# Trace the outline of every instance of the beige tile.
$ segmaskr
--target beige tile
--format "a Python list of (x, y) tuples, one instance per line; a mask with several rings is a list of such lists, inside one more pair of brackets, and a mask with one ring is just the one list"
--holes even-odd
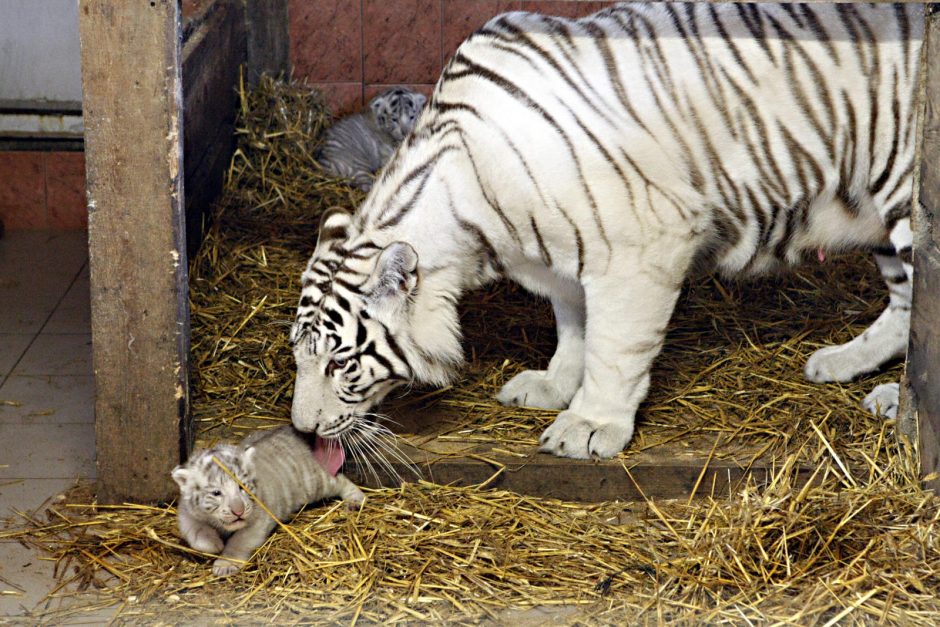
[(91, 333), (90, 312), (90, 283), (87, 274), (80, 274), (56, 308), (46, 324), (42, 329), (42, 333)]
[(0, 388), (0, 423), (24, 425), (35, 424), (56, 424), (75, 423), (94, 424), (95, 381), (92, 375), (57, 376), (39, 375), (15, 375), (8, 378)]
[(22, 425), (0, 424), (0, 479), (21, 478), (92, 478), (96, 477), (95, 454), (95, 430), (92, 424), (54, 424)]
[[(35, 336), (31, 334), (8, 334), (0, 333), (0, 384), (13, 368), (25, 352), (30, 343)], [(2, 392), (0, 392), (0, 402), (3, 398)], [(2, 405), (0, 405), (0, 411), (2, 411)]]
[(14, 512), (15, 510), (29, 514), (34, 514), (43, 509), (54, 502), (58, 496), (75, 485), (75, 479), (55, 478), (53, 479), (0, 479), (0, 520), (9, 519), (15, 525), (18, 518)]
[(0, 333), (37, 333), (48, 319), (57, 305), (87, 265), (87, 236), (81, 232), (34, 232), (20, 231), (6, 234), (0, 244), (0, 304)]
[(92, 375), (92, 343), (90, 333), (80, 334), (64, 334), (42, 333), (35, 340), (12, 372), (13, 375)]
[[(86, 594), (76, 598), (68, 593), (69, 588), (49, 595), (59, 584), (54, 575), (54, 564), (47, 554), (15, 542), (0, 542), (0, 590), (14, 593), (0, 595), (0, 624), (31, 625), (105, 625), (117, 614), (118, 606), (100, 607), (110, 603), (107, 599)], [(70, 607), (77, 609), (61, 614), (60, 618), (42, 618), (45, 613)]]

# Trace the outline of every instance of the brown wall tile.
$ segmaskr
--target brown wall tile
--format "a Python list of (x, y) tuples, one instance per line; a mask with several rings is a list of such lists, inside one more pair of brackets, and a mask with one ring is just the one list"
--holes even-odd
[(357, 112), (362, 108), (363, 104), (362, 98), (363, 86), (361, 82), (348, 82), (344, 83), (313, 83), (312, 86), (321, 90), (324, 94), (331, 111), (335, 117)]
[(441, 70), (441, 0), (363, 0), (363, 48), (364, 82), (370, 84), (426, 84), (436, 82)]
[(45, 152), (46, 200), (48, 223), (49, 228), (58, 229), (78, 229), (87, 228), (88, 216), (85, 189), (85, 165), (84, 154), (80, 152)]
[(337, 82), (362, 81), (362, 38), (361, 5), (359, 0), (289, 0), (289, 15), (290, 57), (295, 77), (315, 82)]
[(594, 1), (588, 2), (574, 2), (567, 0), (522, 0), (522, 10), (556, 16), (571, 18), (576, 18), (585, 16), (600, 10), (615, 3), (613, 2)]
[(494, 16), (506, 12), (520, 9), (522, 5), (521, 0), (443, 0), (443, 24), (442, 28), (443, 54), (444, 65), (456, 50), (460, 43)]
[(38, 229), (47, 228), (46, 197), (43, 153), (39, 152), (0, 152), (0, 215), (7, 229)]

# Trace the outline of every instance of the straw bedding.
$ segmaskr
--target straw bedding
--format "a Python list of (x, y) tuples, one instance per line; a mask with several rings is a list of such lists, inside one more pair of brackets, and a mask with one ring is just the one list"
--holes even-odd
[[(631, 454), (678, 442), (702, 458), (771, 459), (776, 467), (769, 484), (747, 484), (729, 498), (587, 505), (541, 499), (474, 487), (444, 487), (421, 481), (372, 492), (358, 514), (329, 503), (301, 513), (286, 532), (277, 531), (243, 572), (227, 581), (213, 578), (207, 558), (180, 546), (172, 506), (98, 506), (87, 489), (72, 492), (40, 518), (25, 513), (1, 533), (47, 552), (78, 602), (37, 612), (37, 618), (55, 622), (101, 604), (120, 603), (120, 620), (157, 624), (202, 619), (236, 623), (266, 620), (306, 623), (486, 622), (639, 623), (934, 623), (940, 621), (940, 525), (936, 498), (920, 490), (912, 448), (899, 443), (893, 423), (871, 418), (857, 406), (867, 388), (899, 376), (896, 368), (873, 379), (846, 385), (811, 386), (802, 379), (801, 364), (820, 345), (848, 340), (877, 315), (884, 298), (879, 276), (862, 256), (807, 266), (794, 275), (738, 284), (700, 276), (687, 287), (653, 376), (652, 394), (639, 415), (637, 438), (619, 462), (629, 475)], [(242, 90), (238, 140), (225, 193), (201, 251), (191, 262), (194, 407), (201, 442), (241, 437), (250, 430), (289, 420), (292, 369), (286, 326), (295, 308), (300, 270), (314, 243), (318, 213), (334, 204), (354, 209), (361, 194), (320, 172), (311, 155), (329, 119), (318, 93), (267, 79), (254, 91)], [(444, 391), (416, 390), (394, 403), (394, 412), (418, 415), (432, 405), (454, 417), (437, 437), (491, 444), (510, 454), (528, 455), (553, 413), (497, 406), (490, 398), (518, 370), (547, 362), (554, 344), (550, 309), (506, 284), (468, 296), (462, 313), (469, 365), (459, 382)], [(795, 479), (807, 466), (815, 473), (809, 484)]]

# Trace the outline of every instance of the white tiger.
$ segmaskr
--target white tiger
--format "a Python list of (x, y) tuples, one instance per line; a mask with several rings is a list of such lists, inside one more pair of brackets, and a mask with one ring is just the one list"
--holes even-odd
[[(756, 274), (824, 250), (870, 247), (891, 292), (888, 307), (862, 335), (845, 345), (817, 350), (805, 367), (811, 381), (847, 381), (906, 353), (911, 301), (911, 233), (909, 219), (915, 137), (914, 104), (923, 31), (923, 8), (916, 5), (816, 5), (635, 3), (615, 6), (578, 21), (514, 12), (493, 19), (460, 47), (436, 86), (430, 104), (355, 216), (333, 210), (322, 218), (318, 244), (302, 277), (302, 293), (291, 336), (297, 369), (292, 415), (296, 428), (326, 437), (342, 436), (394, 387), (411, 382), (446, 384), (462, 360), (456, 303), (463, 293), (504, 275), (552, 301), (557, 324), (558, 346), (546, 370), (523, 372), (508, 382), (497, 396), (502, 403), (563, 409), (541, 437), (541, 450), (574, 458), (613, 457), (632, 440), (635, 412), (648, 392), (651, 362), (658, 353), (682, 283), (693, 269), (715, 269), (727, 275)], [(880, 387), (864, 401), (871, 411), (896, 412), (897, 385)]]

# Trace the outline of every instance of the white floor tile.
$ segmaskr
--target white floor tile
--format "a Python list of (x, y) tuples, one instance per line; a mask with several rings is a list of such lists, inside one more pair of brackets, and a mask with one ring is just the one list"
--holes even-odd
[[(0, 384), (13, 368), (25, 352), (30, 343), (34, 339), (34, 334), (9, 334), (0, 332)], [(2, 399), (2, 394), (0, 394), (0, 399)]]
[(92, 342), (90, 334), (49, 334), (43, 333), (38, 336), (29, 349), (12, 372), (13, 375), (92, 375)]
[(28, 513), (35, 513), (54, 501), (56, 497), (75, 485), (75, 480), (62, 478), (48, 479), (0, 479), (0, 519), (9, 519), (16, 521), (17, 517), (13, 510)]
[(87, 424), (50, 424), (20, 425), (0, 424), (0, 479), (17, 478), (92, 478), (96, 477), (95, 454), (95, 429)]
[(81, 423), (94, 425), (95, 380), (92, 375), (51, 376), (47, 375), (12, 375), (0, 387), (0, 424), (48, 424)]
[(90, 287), (88, 277), (80, 275), (72, 285), (43, 328), (41, 333), (91, 333), (90, 300)]

